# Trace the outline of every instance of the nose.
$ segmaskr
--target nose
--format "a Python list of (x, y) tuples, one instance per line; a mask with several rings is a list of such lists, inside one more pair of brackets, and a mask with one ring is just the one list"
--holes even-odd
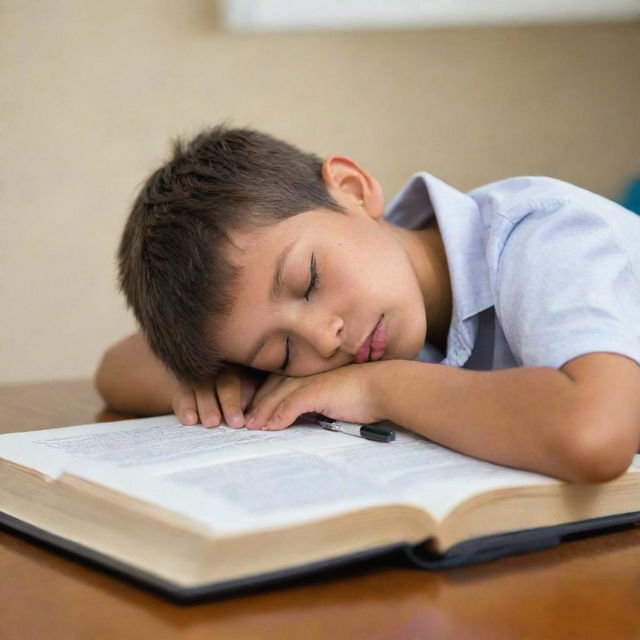
[(320, 319), (316, 314), (309, 314), (309, 318), (306, 318), (301, 328), (303, 336), (322, 357), (327, 359), (332, 357), (342, 344), (344, 329), (344, 321), (341, 317), (334, 315)]

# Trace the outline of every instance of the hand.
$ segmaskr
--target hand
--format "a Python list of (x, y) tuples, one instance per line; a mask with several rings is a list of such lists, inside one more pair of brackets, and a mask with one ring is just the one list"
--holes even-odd
[(243, 367), (227, 365), (209, 382), (192, 386), (177, 382), (171, 401), (172, 410), (184, 425), (194, 425), (199, 421), (206, 427), (216, 427), (220, 425), (223, 418), (228, 425), (237, 428), (245, 426), (244, 412), (264, 378), (264, 373)]
[(321, 373), (303, 377), (290, 377), (272, 374), (254, 396), (247, 413), (247, 427), (251, 429), (279, 430), (290, 426), (301, 414), (314, 412), (321, 413), (331, 418), (353, 422), (366, 423), (376, 422), (385, 418), (377, 404), (376, 392), (374, 382), (385, 365), (382, 361), (353, 365), (349, 365)]

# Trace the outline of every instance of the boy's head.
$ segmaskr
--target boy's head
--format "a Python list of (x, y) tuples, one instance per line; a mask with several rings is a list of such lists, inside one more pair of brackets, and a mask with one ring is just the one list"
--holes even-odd
[[(294, 375), (304, 375), (353, 362), (358, 347), (385, 312), (388, 320), (392, 306), (411, 306), (413, 314), (420, 294), (417, 282), (407, 282), (411, 264), (397, 237), (379, 224), (382, 210), (382, 195), (377, 181), (349, 159), (334, 156), (325, 160), (258, 131), (220, 126), (203, 132), (187, 143), (176, 142), (172, 157), (145, 182), (133, 206), (119, 248), (120, 285), (154, 353), (182, 380), (195, 383), (214, 374), (224, 361), (248, 364), (251, 354), (261, 349), (250, 365), (265, 370), (279, 370), (287, 351), (297, 351), (296, 365), (286, 371)], [(299, 314), (293, 319), (291, 305), (278, 305), (273, 296), (274, 271), (279, 271), (282, 294), (308, 303), (320, 279), (330, 294), (323, 309), (317, 308), (306, 316), (323, 325), (323, 336)], [(416, 321), (411, 328), (411, 337), (420, 336), (418, 350), (424, 338), (424, 322)], [(414, 357), (416, 337), (410, 345), (398, 345), (405, 356)], [(387, 304), (401, 294), (409, 293), (409, 303)], [(297, 241), (304, 236), (319, 243), (315, 247)], [(339, 337), (327, 341), (327, 332)], [(300, 329), (295, 341), (288, 339)]]
[(215, 332), (215, 319), (227, 316), (231, 309), (238, 270), (228, 259), (232, 232), (254, 230), (312, 208), (341, 209), (328, 194), (322, 178), (322, 161), (315, 155), (302, 152), (293, 146), (257, 131), (219, 126), (199, 134), (187, 144), (176, 141), (171, 159), (149, 177), (138, 195), (125, 228), (119, 248), (120, 285), (153, 351), (180, 378), (193, 381), (211, 375), (219, 368), (222, 358), (219, 346), (205, 337)]

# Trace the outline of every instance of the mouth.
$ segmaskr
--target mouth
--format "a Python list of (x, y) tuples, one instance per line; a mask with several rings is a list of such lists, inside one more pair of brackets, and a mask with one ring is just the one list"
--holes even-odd
[(384, 316), (383, 314), (374, 328), (364, 341), (358, 350), (355, 360), (357, 364), (369, 361), (376, 361), (382, 358), (387, 339), (386, 328), (383, 322)]

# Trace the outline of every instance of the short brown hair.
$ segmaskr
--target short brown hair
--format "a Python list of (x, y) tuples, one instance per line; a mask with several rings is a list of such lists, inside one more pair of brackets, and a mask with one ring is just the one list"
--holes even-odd
[(215, 324), (229, 315), (234, 299), (234, 288), (241, 271), (227, 258), (232, 232), (256, 229), (314, 208), (322, 208), (343, 212), (325, 188), (320, 158), (273, 137), (250, 129), (231, 128), (222, 125), (203, 131), (187, 142), (175, 141), (171, 158), (147, 179), (134, 203), (123, 233), (118, 252), (120, 287), (153, 351), (178, 378), (193, 383), (214, 375), (222, 365), (221, 349), (215, 340)]

